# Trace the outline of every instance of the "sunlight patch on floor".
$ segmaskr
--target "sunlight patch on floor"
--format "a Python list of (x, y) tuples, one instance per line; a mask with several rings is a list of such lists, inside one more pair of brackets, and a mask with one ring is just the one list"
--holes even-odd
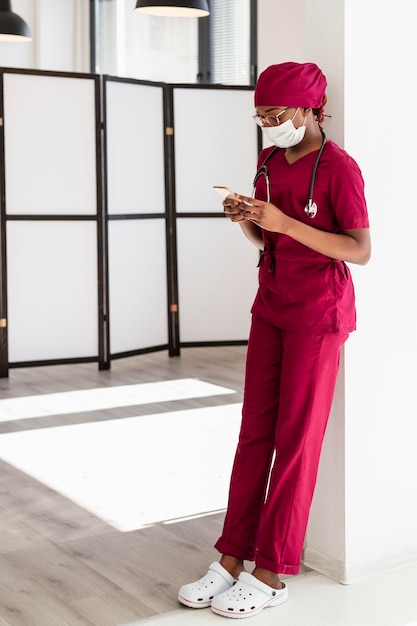
[(195, 379), (179, 379), (148, 383), (116, 386), (38, 395), (4, 399), (0, 400), (0, 422), (54, 415), (68, 414), (109, 409), (111, 408), (131, 406), (226, 394), (235, 393), (235, 390), (222, 387)]
[[(240, 424), (241, 403), (214, 407), (193, 409), (89, 423), (9, 433), (0, 435), (0, 458), (9, 463), (60, 493), (121, 531), (129, 531), (159, 522), (225, 508), (230, 474)], [(218, 392), (222, 394), (222, 388), (213, 385)], [(207, 389), (200, 389), (206, 395)]]

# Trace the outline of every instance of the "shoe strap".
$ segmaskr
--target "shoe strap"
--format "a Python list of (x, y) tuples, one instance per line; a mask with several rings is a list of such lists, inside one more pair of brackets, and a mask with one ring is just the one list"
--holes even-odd
[(247, 572), (242, 572), (239, 577), (239, 581), (251, 586), (255, 587), (267, 595), (272, 597), (277, 595), (285, 589), (285, 585), (283, 582), (282, 585), (283, 585), (281, 589), (275, 589), (264, 583), (252, 575)]
[(218, 562), (214, 562), (209, 566), (209, 570), (213, 571), (220, 575), (223, 579), (231, 585), (235, 582), (236, 582), (236, 579)]

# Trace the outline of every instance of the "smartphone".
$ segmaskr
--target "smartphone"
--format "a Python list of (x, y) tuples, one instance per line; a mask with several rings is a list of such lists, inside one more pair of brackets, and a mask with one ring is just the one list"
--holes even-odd
[[(229, 199), (236, 199), (236, 195), (230, 188), (223, 186), (213, 186), (213, 189), (220, 194), (223, 198), (224, 199), (228, 198)], [(248, 206), (252, 206), (250, 202), (240, 201), (244, 204)]]
[(228, 199), (233, 199), (235, 198), (235, 194), (232, 190), (227, 187), (223, 186), (213, 186), (213, 189), (222, 196), (223, 199), (230, 198)]

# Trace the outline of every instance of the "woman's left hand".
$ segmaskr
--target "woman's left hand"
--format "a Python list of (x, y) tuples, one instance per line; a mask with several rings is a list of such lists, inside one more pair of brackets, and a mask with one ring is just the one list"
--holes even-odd
[(280, 209), (270, 202), (266, 202), (252, 198), (236, 194), (236, 199), (241, 203), (239, 206), (241, 213), (247, 220), (252, 222), (264, 229), (272, 232), (276, 232), (280, 233), (284, 232), (288, 217)]

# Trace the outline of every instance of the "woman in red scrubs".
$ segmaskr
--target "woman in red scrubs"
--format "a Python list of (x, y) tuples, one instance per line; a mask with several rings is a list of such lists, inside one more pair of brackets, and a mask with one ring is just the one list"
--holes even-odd
[[(322, 127), (327, 81), (316, 64), (284, 63), (268, 67), (259, 77), (255, 91), (256, 120), (272, 145), (260, 153), (253, 198), (237, 195), (224, 201), (225, 214), (240, 226), (245, 236), (261, 250), (258, 291), (252, 309), (252, 325), (248, 345), (241, 429), (231, 478), (228, 507), (222, 534), (215, 545), (222, 555), (219, 563), (212, 563), (206, 575), (197, 581), (183, 586), (178, 594), (181, 603), (196, 608), (210, 606), (215, 613), (228, 617), (247, 617), (286, 601), (289, 589), (280, 581), (279, 574), (298, 574), (323, 439), (334, 394), (341, 347), (356, 326), (354, 290), (350, 273), (345, 263), (366, 264), (370, 257), (370, 235), (363, 180), (358, 166), (348, 154), (324, 136)], [(252, 574), (245, 571), (244, 561), (256, 562)]]

